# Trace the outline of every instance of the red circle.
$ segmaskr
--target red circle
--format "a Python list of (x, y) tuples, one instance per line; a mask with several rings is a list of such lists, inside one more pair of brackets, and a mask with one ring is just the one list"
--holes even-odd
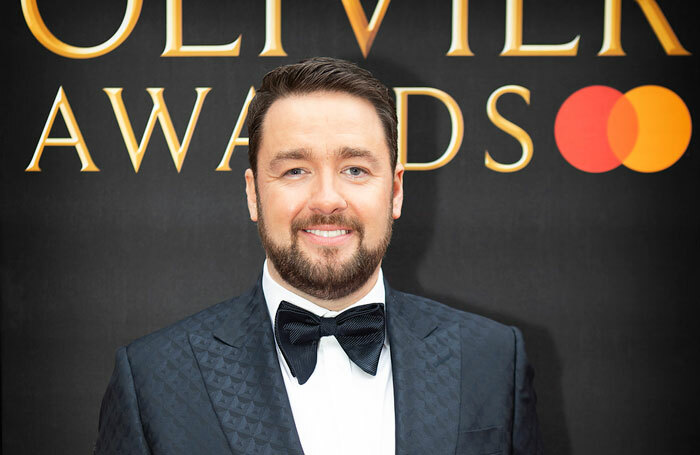
[(570, 95), (560, 108), (556, 117), (554, 129), (556, 143), (563, 157), (573, 166), (580, 170), (591, 173), (599, 173), (609, 171), (621, 165), (621, 158), (613, 151), (608, 138), (608, 119), (613, 108), (624, 95), (611, 87), (595, 85), (582, 88)]

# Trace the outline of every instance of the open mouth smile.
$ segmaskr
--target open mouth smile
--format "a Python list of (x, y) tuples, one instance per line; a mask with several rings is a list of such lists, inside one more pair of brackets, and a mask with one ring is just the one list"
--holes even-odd
[(324, 246), (339, 246), (350, 240), (354, 231), (343, 226), (317, 226), (319, 225), (301, 229), (302, 236), (313, 244)]
[(347, 234), (351, 231), (342, 229), (328, 231), (328, 230), (309, 229), (305, 229), (304, 231), (311, 234), (327, 238), (333, 238)]

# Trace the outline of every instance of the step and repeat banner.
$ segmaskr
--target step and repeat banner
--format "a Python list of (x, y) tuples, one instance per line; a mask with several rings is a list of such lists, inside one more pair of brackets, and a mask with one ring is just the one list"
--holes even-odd
[(446, 0), (442, 1), (384, 0), (187, 0), (61, 1), (26, 0), (4, 3), (5, 84), (1, 152), (2, 449), (7, 453), (89, 453), (95, 438), (100, 403), (119, 346), (247, 289), (259, 276), (264, 255), (246, 208), (243, 173), (247, 167), (246, 111), (264, 74), (275, 67), (317, 55), (353, 60), (391, 87), (398, 103), (400, 160), (406, 165), (404, 210), (382, 268), (392, 286), (522, 328), (535, 372), (539, 415), (548, 454), (625, 454), (689, 453), (698, 445), (695, 367), (700, 346), (694, 330), (698, 304), (700, 159), (693, 123), (699, 119), (700, 42), (690, 2), (678, 0)]

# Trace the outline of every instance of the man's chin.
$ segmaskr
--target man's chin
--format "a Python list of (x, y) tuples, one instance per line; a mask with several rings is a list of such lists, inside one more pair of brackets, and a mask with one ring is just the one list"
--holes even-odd
[(361, 236), (353, 236), (350, 242), (344, 242), (340, 245), (320, 245), (308, 242), (301, 236), (293, 236), (290, 245), (277, 245), (268, 238), (263, 224), (259, 222), (259, 230), (267, 255), (281, 278), (295, 289), (314, 297), (324, 300), (335, 300), (348, 296), (362, 287), (376, 271), (386, 250), (391, 232), (389, 229), (385, 241), (373, 249), (368, 249), (363, 244)]
[(302, 248), (286, 252), (278, 251), (268, 251), (268, 255), (280, 276), (284, 280), (293, 287), (311, 296), (324, 300), (335, 300), (349, 295), (357, 290), (369, 279), (376, 269), (381, 257), (368, 256), (364, 250), (360, 250), (346, 259), (342, 259), (337, 256), (338, 251), (323, 250), (327, 252), (319, 254), (317, 250), (310, 256)]
[(307, 270), (308, 274), (308, 278), (312, 279), (320, 287), (332, 286), (337, 277), (346, 276), (349, 269), (352, 268), (352, 260), (343, 261), (339, 261), (333, 258), (317, 258), (313, 260), (307, 260), (306, 264), (310, 266)]
[(341, 271), (350, 264), (353, 258), (352, 252), (347, 253), (336, 247), (322, 247), (310, 249), (312, 250), (303, 249), (300, 253), (306, 262), (310, 264), (315, 268), (322, 269), (332, 269), (335, 271)]

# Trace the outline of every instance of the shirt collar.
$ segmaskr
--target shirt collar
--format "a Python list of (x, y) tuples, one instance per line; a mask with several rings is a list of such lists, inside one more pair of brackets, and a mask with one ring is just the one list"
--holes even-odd
[[(276, 313), (280, 303), (284, 300), (294, 304), (321, 317), (333, 317), (341, 313), (323, 308), (285, 288), (274, 280), (270, 274), (268, 268), (268, 262), (266, 258), (263, 267), (262, 286), (268, 310), (273, 326)], [(380, 303), (385, 304), (385, 290), (382, 270), (380, 268), (376, 283), (366, 295), (345, 309), (371, 303)]]

